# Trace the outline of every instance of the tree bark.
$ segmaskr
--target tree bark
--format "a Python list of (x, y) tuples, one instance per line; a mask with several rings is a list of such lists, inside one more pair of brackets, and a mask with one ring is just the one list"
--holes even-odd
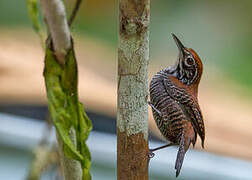
[(149, 28), (150, 6), (150, 0), (119, 0), (119, 36), (118, 59), (118, 81), (117, 124), (117, 178), (121, 180), (127, 179), (128, 180), (143, 180), (148, 179), (148, 165), (149, 161), (148, 152), (148, 107), (147, 103), (148, 91), (148, 74), (149, 52)]

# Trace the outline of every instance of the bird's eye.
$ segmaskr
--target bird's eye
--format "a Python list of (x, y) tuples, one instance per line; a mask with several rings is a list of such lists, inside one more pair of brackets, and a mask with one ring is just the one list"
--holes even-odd
[(190, 57), (186, 59), (186, 64), (190, 66), (194, 64), (194, 59), (193, 59)]

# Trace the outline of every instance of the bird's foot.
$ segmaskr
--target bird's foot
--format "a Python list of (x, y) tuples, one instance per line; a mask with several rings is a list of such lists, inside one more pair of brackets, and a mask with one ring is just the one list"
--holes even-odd
[(149, 158), (153, 158), (155, 155), (155, 154), (150, 148), (149, 153)]

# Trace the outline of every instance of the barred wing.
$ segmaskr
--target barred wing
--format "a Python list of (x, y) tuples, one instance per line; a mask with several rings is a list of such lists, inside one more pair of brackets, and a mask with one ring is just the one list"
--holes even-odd
[(190, 94), (189, 94), (183, 89), (179, 88), (168, 78), (167, 78), (163, 80), (163, 83), (166, 91), (172, 99), (173, 99), (179, 103), (187, 115), (189, 116), (194, 128), (199, 135), (202, 141), (202, 146), (204, 149), (205, 130), (202, 114), (199, 106), (197, 102), (192, 98)]

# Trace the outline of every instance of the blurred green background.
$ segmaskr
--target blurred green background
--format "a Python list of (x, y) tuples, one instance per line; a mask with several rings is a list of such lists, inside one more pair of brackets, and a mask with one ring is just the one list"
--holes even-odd
[[(224, 73), (229, 78), (236, 83), (241, 84), (246, 92), (251, 95), (252, 81), (251, 71), (252, 63), (252, 53), (251, 49), (252, 45), (252, 23), (251, 19), (252, 15), (252, 1), (248, 0), (239, 1), (233, 0), (213, 0), (209, 1), (205, 0), (182, 0), (178, 1), (174, 0), (156, 0), (151, 2), (151, 22), (150, 45), (150, 53), (151, 61), (163, 61), (170, 65), (169, 57), (178, 53), (169, 33), (173, 32), (178, 35), (187, 46), (196, 49), (199, 53), (203, 60), (205, 65), (213, 64)], [(110, 46), (116, 48), (117, 42), (117, 10), (118, 2), (114, 0), (106, 0), (106, 4), (103, 0), (85, 0), (81, 7), (81, 11), (78, 15), (73, 27), (72, 31), (90, 35), (103, 40)], [(31, 25), (27, 15), (25, 0), (0, 0), (0, 26), (6, 26), (10, 28), (22, 26), (30, 27)], [(69, 0), (65, 0), (69, 11), (73, 3)]]

